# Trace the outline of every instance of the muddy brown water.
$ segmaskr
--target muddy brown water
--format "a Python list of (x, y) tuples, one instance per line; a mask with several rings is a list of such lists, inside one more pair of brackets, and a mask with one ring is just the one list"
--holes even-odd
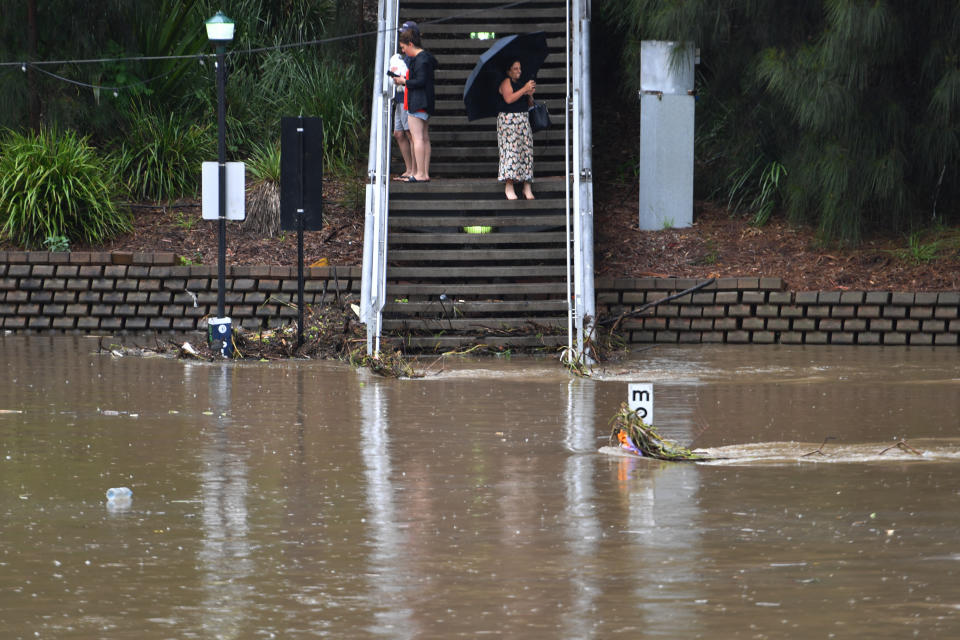
[[(960, 638), (960, 360), (955, 349), (796, 347), (657, 347), (597, 373), (594, 380), (571, 379), (552, 359), (448, 360), (441, 371), (421, 380), (384, 380), (333, 362), (213, 364), (98, 354), (95, 339), (0, 336), (4, 383), (0, 388), (0, 626), (3, 638), (614, 638)], [(665, 434), (724, 458), (708, 464), (661, 463), (606, 453), (607, 422), (626, 395), (627, 382), (654, 382), (657, 423)], [(115, 485), (133, 489), (130, 503), (107, 503), (103, 492)], [(898, 448), (879, 454), (902, 438), (920, 455)], [(821, 455), (807, 455), (829, 437)]]

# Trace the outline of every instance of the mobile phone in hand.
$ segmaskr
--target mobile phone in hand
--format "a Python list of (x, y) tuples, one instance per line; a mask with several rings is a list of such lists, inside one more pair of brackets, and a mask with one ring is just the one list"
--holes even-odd
[(389, 70), (386, 72), (389, 77), (400, 77), (399, 74), (396, 73), (391, 70)]

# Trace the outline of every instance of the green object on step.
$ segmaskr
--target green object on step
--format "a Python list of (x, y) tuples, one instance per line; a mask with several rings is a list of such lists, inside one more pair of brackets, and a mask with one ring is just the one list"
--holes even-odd
[(464, 228), (464, 232), (472, 234), (481, 234), (492, 233), (493, 227), (491, 226), (468, 226)]

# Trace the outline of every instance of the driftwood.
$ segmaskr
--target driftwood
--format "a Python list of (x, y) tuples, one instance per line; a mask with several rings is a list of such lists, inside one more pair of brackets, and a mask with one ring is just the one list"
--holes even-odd
[(645, 304), (628, 312), (621, 313), (619, 316), (606, 318), (598, 320), (597, 324), (601, 326), (612, 325), (611, 331), (615, 331), (621, 322), (625, 319), (637, 316), (661, 304), (684, 296), (705, 288), (715, 282), (715, 278), (711, 278), (683, 291), (668, 296), (650, 303)]

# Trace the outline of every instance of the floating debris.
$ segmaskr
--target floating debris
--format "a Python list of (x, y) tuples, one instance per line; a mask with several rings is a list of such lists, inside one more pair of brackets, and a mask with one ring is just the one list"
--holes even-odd
[(815, 455), (819, 455), (823, 456), (827, 455), (823, 452), (823, 448), (829, 441), (837, 439), (832, 436), (827, 436), (818, 448), (814, 450), (802, 455), (801, 457), (807, 457)]
[(385, 377), (402, 378), (422, 378), (425, 374), (414, 369), (412, 362), (407, 360), (400, 351), (390, 352), (384, 351), (377, 355), (369, 355), (357, 350), (350, 354), (350, 363), (355, 367), (368, 369), (374, 374)]
[(190, 342), (184, 342), (180, 347), (181, 357), (190, 357), (199, 358), (201, 357), (199, 353), (193, 346)]
[(611, 420), (612, 428), (610, 436), (611, 444), (641, 456), (660, 460), (677, 461), (701, 461), (711, 459), (694, 452), (689, 449), (662, 437), (653, 426), (645, 424), (636, 411), (630, 410), (626, 403), (622, 403), (618, 412)]
[(923, 455), (921, 452), (907, 444), (904, 440), (901, 440), (889, 447), (883, 449), (878, 455), (882, 455), (889, 451), (893, 449), (899, 449), (903, 451), (917, 455)]

